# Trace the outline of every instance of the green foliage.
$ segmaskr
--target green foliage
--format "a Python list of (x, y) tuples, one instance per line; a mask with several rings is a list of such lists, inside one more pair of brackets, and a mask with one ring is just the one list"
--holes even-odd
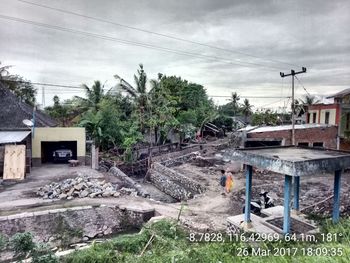
[[(154, 263), (173, 262), (189, 263), (196, 262), (200, 263), (223, 262), (248, 262), (285, 263), (294, 262), (292, 256), (237, 256), (237, 252), (239, 248), (250, 248), (252, 245), (261, 247), (262, 249), (287, 248), (292, 246), (298, 248), (314, 246), (314, 244), (298, 242), (293, 243), (275, 242), (260, 242), (257, 244), (251, 244), (244, 242), (202, 242), (198, 243), (187, 240), (189, 233), (184, 231), (174, 221), (162, 220), (146, 226), (139, 234), (120, 236), (109, 242), (102, 244), (94, 245), (92, 248), (77, 252), (64, 258), (61, 262), (77, 263), (84, 262), (88, 263), (93, 262), (116, 262), (150, 262)], [(350, 248), (348, 245), (348, 240), (344, 239), (337, 243), (333, 243), (315, 244), (316, 247), (325, 246), (342, 249), (344, 253), (342, 257), (331, 257), (301, 256), (295, 257), (296, 262), (306, 263), (337, 262), (349, 262), (350, 256)], [(340, 225), (331, 225), (327, 223), (322, 230), (337, 233), (348, 233), (349, 229), (350, 219), (342, 221)], [(153, 235), (154, 239), (150, 239)]]
[(10, 242), (10, 247), (14, 250), (16, 259), (23, 259), (29, 257), (33, 257), (31, 262), (36, 263), (58, 263), (58, 260), (51, 250), (50, 247), (45, 244), (36, 244), (33, 240), (33, 235), (29, 232), (22, 233), (18, 233), (11, 237)]
[(106, 246), (98, 245), (93, 245), (91, 248), (82, 250), (83, 251), (77, 251), (60, 260), (60, 262), (67, 263), (106, 263), (125, 262), (125, 258), (123, 255), (117, 254), (114, 250), (106, 248)]
[(58, 121), (60, 126), (66, 127), (70, 125), (75, 116), (79, 114), (79, 111), (76, 111), (71, 103), (68, 101), (61, 103), (59, 98), (56, 94), (53, 98), (54, 103), (53, 106), (46, 107), (45, 110), (46, 113)]
[(161, 75), (160, 84), (167, 93), (173, 102), (173, 106), (176, 110), (173, 115), (178, 119), (180, 125), (188, 124), (190, 123), (194, 125), (199, 128), (208, 115), (215, 111), (215, 109), (213, 101), (209, 99), (203, 86), (195, 83), (190, 83), (186, 80), (181, 79), (180, 77), (172, 76), (168, 77), (164, 75)]
[(225, 116), (223, 115), (219, 115), (219, 117), (218, 117), (212, 121), (213, 124), (220, 128), (222, 128), (226, 131), (232, 131), (233, 123), (233, 119), (230, 117)]
[(12, 75), (8, 70), (13, 66), (1, 66), (1, 61), (0, 63), (0, 82), (4, 84), (6, 86), (22, 101), (30, 105), (34, 105), (35, 101), (35, 96), (37, 92), (37, 91), (33, 86), (30, 81), (29, 81), (18, 75)]
[(23, 257), (35, 248), (35, 243), (34, 243), (32, 234), (28, 232), (23, 232), (25, 233), (18, 233), (13, 236), (10, 240), (10, 242), (11, 246), (16, 254), (16, 255), (20, 256), (24, 256)]
[(254, 112), (252, 116), (252, 125), (277, 125), (281, 122), (277, 113), (268, 109), (266, 110), (262, 110)]
[(49, 247), (45, 244), (37, 244), (31, 252), (32, 261), (30, 262), (35, 263), (57, 263), (59, 262), (58, 259), (53, 253)]
[(6, 237), (0, 233), (0, 251), (6, 247), (7, 246), (7, 242), (8, 242)]

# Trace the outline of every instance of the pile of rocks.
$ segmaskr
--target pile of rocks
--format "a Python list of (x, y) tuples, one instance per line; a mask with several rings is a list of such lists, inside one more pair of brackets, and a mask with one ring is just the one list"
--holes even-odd
[(37, 195), (38, 195), (45, 199), (66, 199), (70, 200), (74, 198), (83, 198), (88, 197), (92, 198), (101, 197), (118, 197), (122, 194), (127, 195), (131, 195), (136, 196), (137, 194), (136, 190), (131, 188), (124, 188), (118, 189), (118, 185), (92, 178), (79, 176), (73, 179), (66, 179), (60, 182), (54, 182), (41, 188), (37, 191)]

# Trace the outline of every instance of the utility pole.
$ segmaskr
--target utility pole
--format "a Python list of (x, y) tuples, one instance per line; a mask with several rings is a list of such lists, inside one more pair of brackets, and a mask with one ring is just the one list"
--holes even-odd
[(45, 88), (46, 87), (42, 86), (42, 104), (43, 110), (45, 107)]
[(294, 72), (296, 71), (292, 69), (290, 74), (286, 74), (282, 72), (280, 72), (280, 76), (283, 78), (288, 76), (292, 76), (292, 144), (294, 147), (295, 143), (295, 112), (294, 89), (294, 76), (298, 74), (306, 73), (306, 67), (302, 67), (302, 70), (298, 72)]

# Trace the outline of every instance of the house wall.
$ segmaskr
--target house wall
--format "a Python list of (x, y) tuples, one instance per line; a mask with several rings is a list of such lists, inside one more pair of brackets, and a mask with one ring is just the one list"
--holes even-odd
[(336, 109), (324, 109), (320, 111), (320, 122), (318, 123), (322, 124), (326, 124), (325, 119), (326, 119), (326, 112), (329, 112), (329, 122), (327, 124), (332, 125), (336, 125)]
[[(308, 116), (310, 116), (308, 120), (308, 123), (313, 123), (318, 123), (319, 117), (319, 110), (310, 110), (307, 112), (311, 115)], [(314, 122), (313, 119), (313, 114), (316, 113), (316, 121)]]
[[(337, 144), (336, 143), (337, 134), (338, 130), (337, 126), (330, 126), (330, 127), (299, 129), (295, 129), (295, 141), (297, 146), (299, 142), (300, 143), (308, 143), (308, 145), (312, 147), (313, 143), (322, 142), (325, 148), (329, 148), (336, 149)], [(291, 138), (292, 136), (292, 130), (283, 130), (279, 131), (274, 131), (255, 133), (248, 133), (247, 136), (249, 138), (279, 138), (279, 139), (283, 138), (285, 141), (285, 145), (287, 146), (292, 144)]]
[(34, 134), (34, 138), (32, 140), (32, 156), (33, 166), (41, 165), (41, 157), (42, 151), (41, 146), (41, 142), (49, 142), (70, 141), (77, 141), (77, 157), (79, 161), (83, 164), (85, 163), (86, 147), (86, 141), (85, 128), (75, 127), (70, 128), (62, 127), (53, 128), (49, 127), (43, 128), (35, 128)]
[[(307, 123), (313, 123), (326, 124), (325, 122), (325, 118), (326, 112), (330, 112), (329, 123), (327, 124), (334, 125), (338, 125), (340, 121), (340, 105), (338, 104), (318, 104), (314, 105), (309, 105), (308, 108), (308, 112), (310, 117), (308, 118)], [(317, 114), (316, 118), (316, 122), (313, 122), (313, 118), (312, 116), (313, 112)]]

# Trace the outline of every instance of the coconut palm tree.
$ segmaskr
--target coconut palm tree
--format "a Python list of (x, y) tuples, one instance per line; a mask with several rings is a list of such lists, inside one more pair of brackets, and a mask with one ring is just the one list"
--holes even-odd
[(315, 104), (320, 103), (320, 100), (316, 99), (316, 97), (311, 95), (306, 95), (303, 100), (301, 98), (300, 102), (304, 105), (311, 105)]
[(143, 65), (144, 64), (139, 64), (139, 68), (140, 67), (137, 71), (137, 75), (134, 75), (135, 88), (126, 81), (118, 76), (119, 75), (114, 75), (115, 78), (120, 80), (120, 84), (119, 85), (121, 89), (127, 93), (133, 98), (135, 102), (140, 115), (140, 120), (141, 132), (144, 133), (144, 113), (147, 107), (147, 101), (148, 101), (147, 97), (148, 95), (146, 86), (147, 80), (147, 75), (144, 70)]
[(249, 115), (250, 116), (252, 113), (252, 105), (250, 104), (248, 99), (245, 99), (241, 109), (243, 114), (244, 114), (245, 120), (246, 123)]
[(86, 99), (83, 99), (84, 103), (86, 107), (92, 109), (96, 111), (98, 110), (98, 106), (100, 102), (101, 102), (105, 95), (104, 94), (103, 87), (104, 87), (99, 80), (95, 81), (94, 82), (94, 83), (90, 89), (86, 84), (83, 84), (82, 86), (85, 90), (86, 95)]
[(236, 93), (238, 92), (235, 92), (231, 94), (231, 101), (234, 113), (234, 115), (236, 115), (238, 111), (239, 105), (238, 101), (240, 100), (240, 96)]

